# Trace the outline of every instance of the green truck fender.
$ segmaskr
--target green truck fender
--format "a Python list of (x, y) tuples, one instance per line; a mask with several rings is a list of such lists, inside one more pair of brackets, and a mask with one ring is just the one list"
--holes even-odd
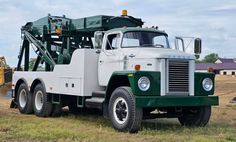
[[(105, 104), (108, 104), (112, 93), (117, 87), (124, 86), (130, 86), (134, 95), (135, 95), (136, 101), (136, 106), (139, 107), (161, 107), (184, 106), (205, 106), (218, 105), (219, 103), (218, 96), (210, 96), (214, 94), (214, 88), (210, 91), (205, 91), (202, 86), (202, 82), (204, 78), (209, 78), (213, 81), (213, 85), (214, 87), (215, 75), (212, 73), (195, 73), (194, 86), (195, 90), (194, 91), (194, 96), (160, 96), (160, 88), (161, 73), (156, 71), (121, 71), (117, 72), (114, 72), (111, 77), (107, 86), (105, 101)], [(148, 90), (146, 91), (141, 91), (138, 86), (138, 80), (143, 76), (147, 77), (150, 81), (150, 86)]]
[[(112, 93), (117, 87), (124, 86), (130, 86), (134, 95), (136, 96), (137, 95), (141, 96), (143, 95), (147, 96), (148, 95), (160, 95), (160, 72), (148, 71), (117, 71), (119, 72), (114, 72), (111, 77), (107, 86), (105, 102), (109, 102), (110, 97)], [(146, 91), (142, 91), (138, 88), (138, 84), (137, 84), (140, 77), (144, 77), (142, 76), (148, 77), (150, 81), (150, 88)]]

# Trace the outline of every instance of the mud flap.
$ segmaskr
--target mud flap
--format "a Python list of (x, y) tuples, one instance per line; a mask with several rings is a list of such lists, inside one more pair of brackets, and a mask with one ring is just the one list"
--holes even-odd
[(17, 104), (13, 98), (10, 105), (10, 108), (17, 108)]
[(107, 103), (104, 102), (103, 105), (103, 110), (102, 108), (103, 112), (103, 116), (105, 119), (109, 119), (109, 113), (108, 115), (109, 111), (108, 113), (108, 107)]

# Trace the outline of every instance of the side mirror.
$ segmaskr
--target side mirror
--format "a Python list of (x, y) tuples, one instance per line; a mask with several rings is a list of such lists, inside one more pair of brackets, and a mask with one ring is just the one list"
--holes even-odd
[(196, 59), (198, 59), (199, 58), (201, 53), (201, 47), (202, 49), (201, 45), (202, 47), (201, 39), (200, 38), (196, 38), (194, 41), (194, 51)]
[(101, 49), (102, 45), (102, 42), (104, 33), (101, 31), (96, 31), (94, 34), (94, 42), (95, 40), (94, 45), (96, 49)]
[(201, 39), (200, 38), (196, 38), (194, 41), (194, 53), (198, 55), (201, 54), (201, 50), (202, 46)]

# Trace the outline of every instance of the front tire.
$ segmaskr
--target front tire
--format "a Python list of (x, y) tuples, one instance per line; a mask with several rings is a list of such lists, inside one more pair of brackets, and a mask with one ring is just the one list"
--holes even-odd
[(50, 115), (52, 111), (52, 103), (51, 103), (47, 94), (44, 87), (43, 88), (42, 84), (38, 84), (35, 88), (34, 90), (33, 97), (33, 106), (35, 115), (41, 117), (46, 117), (50, 116)]
[(26, 84), (24, 83), (22, 83), (19, 87), (17, 93), (17, 103), (19, 111), (23, 114), (29, 114), (33, 113), (32, 95), (30, 93)]
[(119, 131), (126, 132), (126, 131), (131, 132), (131, 133), (136, 132), (140, 129), (142, 120), (143, 112), (141, 108), (136, 108), (135, 103), (135, 98), (132, 92), (130, 87), (118, 87), (120, 88), (116, 88), (113, 92), (110, 99), (108, 109), (109, 107), (109, 117), (111, 121), (114, 128)]
[(200, 107), (187, 107), (183, 109), (183, 114), (178, 119), (181, 124), (181, 125), (186, 126), (194, 126), (201, 127), (205, 126), (208, 122), (210, 118), (211, 114), (211, 106), (202, 106)]

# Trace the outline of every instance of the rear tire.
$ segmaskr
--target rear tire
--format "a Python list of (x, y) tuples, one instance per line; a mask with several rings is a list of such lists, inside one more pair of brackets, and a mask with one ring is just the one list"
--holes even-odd
[(35, 88), (34, 90), (33, 97), (33, 106), (35, 115), (41, 117), (46, 117), (50, 116), (50, 115), (52, 111), (52, 103), (51, 103), (47, 94), (44, 87), (43, 88), (42, 84), (38, 84)]
[(19, 87), (17, 93), (17, 102), (18, 108), (20, 112), (20, 113), (25, 114), (29, 114), (33, 113), (32, 95), (31, 94), (28, 89), (27, 85), (24, 83), (22, 83)]
[(77, 115), (82, 111), (77, 107), (77, 103), (72, 103), (68, 105), (69, 111), (71, 113), (75, 115)]
[(140, 129), (142, 120), (143, 112), (141, 108), (136, 108), (135, 103), (135, 98), (132, 92), (130, 87), (119, 87), (114, 90), (111, 96), (109, 103), (109, 117), (111, 121), (114, 128), (119, 131), (125, 132), (127, 131), (132, 133), (136, 132)]
[(183, 113), (181, 117), (178, 118), (178, 119), (181, 124), (181, 125), (186, 126), (194, 126), (201, 127), (205, 126), (208, 122), (210, 118), (211, 114), (211, 106), (202, 106), (200, 107), (187, 107), (183, 109)]

